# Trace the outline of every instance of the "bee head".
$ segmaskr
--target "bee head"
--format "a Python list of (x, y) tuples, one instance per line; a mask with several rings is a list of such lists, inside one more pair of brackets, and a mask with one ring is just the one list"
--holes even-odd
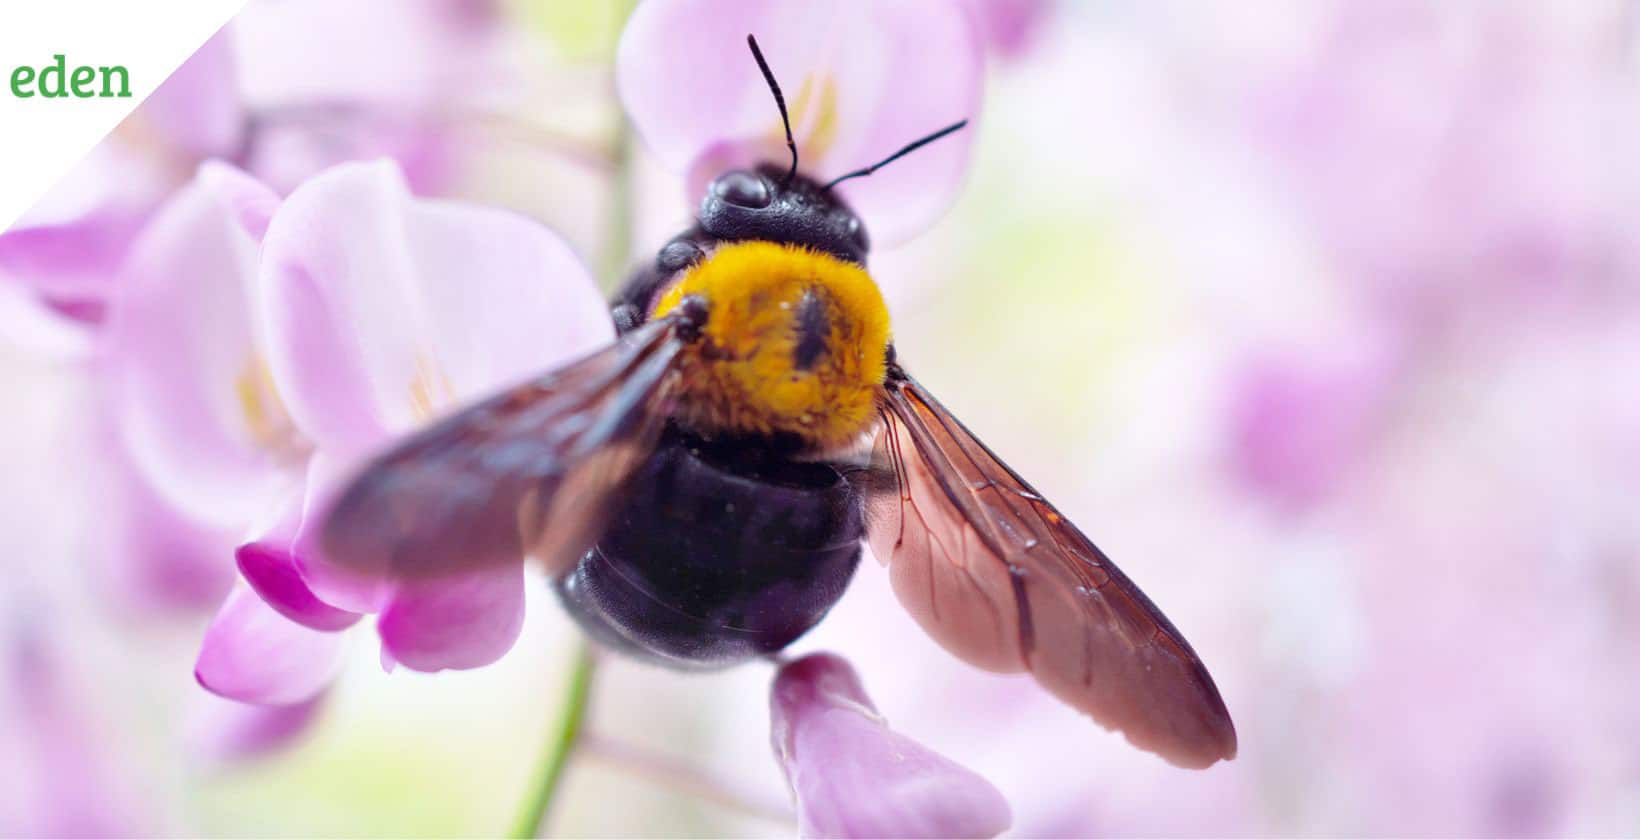
[(766, 164), (753, 170), (733, 170), (714, 179), (701, 205), (699, 220), (702, 230), (715, 239), (726, 241), (758, 240), (787, 243), (807, 247), (863, 266), (870, 242), (860, 217), (838, 198), (810, 178)]

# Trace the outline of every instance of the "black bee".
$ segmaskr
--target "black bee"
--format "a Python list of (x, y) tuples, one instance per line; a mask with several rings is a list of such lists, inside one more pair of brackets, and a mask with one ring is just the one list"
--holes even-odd
[(747, 40), (786, 123), (791, 164), (725, 173), (711, 185), (695, 225), (675, 238), (617, 294), (612, 311), (620, 339), (602, 351), (458, 411), (372, 460), (330, 508), (321, 536), (330, 558), (383, 576), (424, 577), (530, 556), (544, 566), (562, 601), (589, 634), (612, 648), (678, 667), (716, 667), (779, 651), (818, 623), (846, 589), (866, 541), (889, 569), (898, 598), (929, 634), (955, 655), (987, 671), (1028, 671), (1057, 697), (1178, 765), (1203, 767), (1236, 754), (1235, 730), (1214, 683), (1188, 643), (1137, 587), (1084, 535), (962, 425), (903, 368), (890, 341), (888, 311), (865, 266), (869, 243), (863, 222), (831, 189), (963, 127), (960, 122), (910, 144), (882, 162), (822, 184), (801, 174), (782, 95), (754, 40)]

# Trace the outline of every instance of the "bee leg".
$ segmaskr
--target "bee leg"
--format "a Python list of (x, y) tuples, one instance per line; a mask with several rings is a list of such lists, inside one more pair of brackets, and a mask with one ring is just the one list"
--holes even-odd
[(618, 335), (624, 335), (642, 324), (643, 319), (641, 311), (633, 303), (622, 303), (617, 305), (612, 309), (611, 314)]

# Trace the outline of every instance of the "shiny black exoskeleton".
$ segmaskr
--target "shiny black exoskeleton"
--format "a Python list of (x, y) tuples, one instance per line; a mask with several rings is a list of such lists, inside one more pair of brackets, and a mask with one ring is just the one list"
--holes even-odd
[[(851, 480), (859, 471), (849, 464), (797, 459), (801, 441), (738, 437), (707, 440), (673, 425), (666, 430), (653, 455), (632, 478), (626, 500), (597, 543), (555, 587), (564, 606), (589, 634), (610, 648), (681, 669), (721, 667), (779, 651), (818, 623), (843, 594), (859, 561), (864, 533), (863, 493)], [(720, 242), (754, 239), (801, 244), (863, 265), (869, 244), (858, 216), (813, 181), (770, 166), (754, 172), (732, 171), (713, 182), (695, 224), (662, 248), (653, 264), (637, 271), (613, 301), (612, 315), (620, 332), (642, 325), (656, 293)]]
[(704, 442), (671, 428), (654, 455), (635, 476), (630, 497), (599, 542), (557, 586), (564, 604), (593, 638), (628, 653), (678, 667), (715, 667), (779, 651), (819, 622), (845, 590), (859, 561), (864, 526), (860, 498), (845, 469), (825, 463), (791, 461), (742, 441)]

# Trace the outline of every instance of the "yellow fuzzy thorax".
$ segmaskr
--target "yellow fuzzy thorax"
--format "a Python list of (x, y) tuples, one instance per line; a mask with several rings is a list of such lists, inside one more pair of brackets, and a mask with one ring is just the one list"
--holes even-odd
[(793, 434), (816, 450), (857, 441), (874, 423), (876, 393), (884, 378), (889, 319), (879, 288), (861, 266), (806, 248), (763, 241), (747, 241), (720, 246), (661, 295), (651, 317), (666, 315), (686, 296), (697, 295), (706, 300), (708, 316), (700, 338), (683, 353), (678, 417), (685, 425), (703, 434)]

